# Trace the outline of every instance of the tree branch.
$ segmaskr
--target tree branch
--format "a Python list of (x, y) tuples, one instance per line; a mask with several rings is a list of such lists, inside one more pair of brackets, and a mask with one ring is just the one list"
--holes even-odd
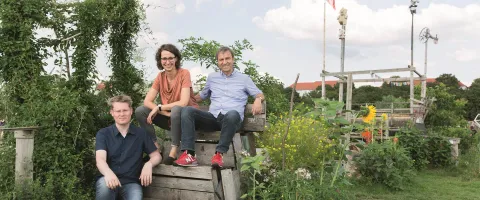
[(296, 79), (292, 88), (292, 90), (290, 102), (290, 107), (288, 120), (286, 129), (285, 134), (282, 141), (282, 170), (285, 170), (285, 161), (286, 157), (285, 152), (285, 144), (289, 129), (291, 121), (292, 115), (293, 105), (293, 101), (296, 88), (296, 85), (298, 81), (299, 77), (300, 74), (298, 72)]

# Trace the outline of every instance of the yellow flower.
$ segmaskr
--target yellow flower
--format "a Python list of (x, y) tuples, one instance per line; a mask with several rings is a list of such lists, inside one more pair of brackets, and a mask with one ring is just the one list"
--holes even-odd
[(370, 124), (372, 120), (376, 117), (376, 110), (375, 106), (371, 105), (369, 106), (368, 107), (368, 114), (364, 115), (362, 118), (364, 122)]
[(383, 121), (387, 121), (388, 119), (388, 117), (386, 113), (383, 113), (381, 116), (383, 120)]

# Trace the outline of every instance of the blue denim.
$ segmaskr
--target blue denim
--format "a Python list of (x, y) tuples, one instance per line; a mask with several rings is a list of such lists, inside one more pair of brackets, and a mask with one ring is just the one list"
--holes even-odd
[(107, 187), (104, 177), (102, 177), (97, 180), (96, 185), (96, 200), (114, 200), (118, 197), (119, 197), (124, 200), (142, 200), (143, 198), (143, 191), (141, 185), (137, 183), (129, 183), (116, 188), (112, 190)]
[(181, 129), (182, 133), (181, 138), (181, 150), (195, 150), (195, 142), (196, 138), (195, 130), (212, 131), (222, 131), (216, 149), (217, 152), (224, 153), (228, 151), (230, 143), (231, 143), (235, 133), (241, 128), (242, 122), (240, 115), (236, 110), (232, 110), (228, 111), (225, 115), (221, 113), (216, 118), (212, 113), (200, 110), (190, 106), (184, 108), (181, 113)]

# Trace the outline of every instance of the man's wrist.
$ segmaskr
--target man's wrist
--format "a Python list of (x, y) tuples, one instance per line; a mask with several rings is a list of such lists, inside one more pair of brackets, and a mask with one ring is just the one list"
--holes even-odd
[(157, 106), (159, 109), (159, 111), (162, 111), (162, 104), (158, 104)]

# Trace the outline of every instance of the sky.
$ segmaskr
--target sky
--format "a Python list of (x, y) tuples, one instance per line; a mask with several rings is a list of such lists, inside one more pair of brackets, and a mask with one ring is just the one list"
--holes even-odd
[[(156, 49), (162, 44), (171, 43), (182, 49), (177, 40), (193, 36), (217, 41), (225, 45), (231, 45), (237, 40), (248, 39), (254, 47), (254, 51), (244, 51), (244, 59), (254, 61), (259, 67), (259, 71), (268, 73), (279, 79), (287, 86), (293, 84), (297, 73), (300, 73), (299, 82), (311, 82), (321, 80), (320, 74), (323, 66), (323, 16), (324, 4), (322, 0), (141, 0), (145, 5), (149, 5), (146, 9), (146, 23), (149, 29), (140, 31), (137, 41), (139, 51), (145, 61), (137, 65), (146, 71), (146, 80), (153, 80), (159, 71), (156, 67), (154, 57)], [(346, 33), (345, 71), (403, 68), (410, 64), (411, 16), (409, 9), (410, 0), (336, 0), (336, 11), (327, 2), (326, 13), (326, 52), (325, 56), (326, 72), (340, 72), (340, 41), (338, 37), (340, 27), (337, 18), (342, 7), (348, 10)], [(414, 65), (420, 73), (424, 72), (425, 44), (419, 40), (420, 30), (427, 26), (433, 35), (437, 35), (439, 39), (438, 44), (434, 44), (432, 39), (428, 41), (428, 65), (427, 76), (435, 78), (444, 73), (454, 74), (458, 79), (467, 85), (480, 76), (478, 64), (480, 60), (480, 40), (478, 36), (480, 29), (480, 0), (420, 0), (414, 19)], [(103, 47), (98, 50), (97, 66), (101, 77), (108, 77), (111, 73), (108, 63), (108, 48)], [(190, 70), (193, 79), (200, 74), (205, 75), (213, 71), (192, 62), (184, 62), (183, 67)], [(409, 76), (408, 71), (399, 73), (377, 74), (383, 79), (394, 75)], [(353, 78), (369, 78), (371, 75), (358, 75)], [(326, 80), (336, 80), (332, 76)]]

